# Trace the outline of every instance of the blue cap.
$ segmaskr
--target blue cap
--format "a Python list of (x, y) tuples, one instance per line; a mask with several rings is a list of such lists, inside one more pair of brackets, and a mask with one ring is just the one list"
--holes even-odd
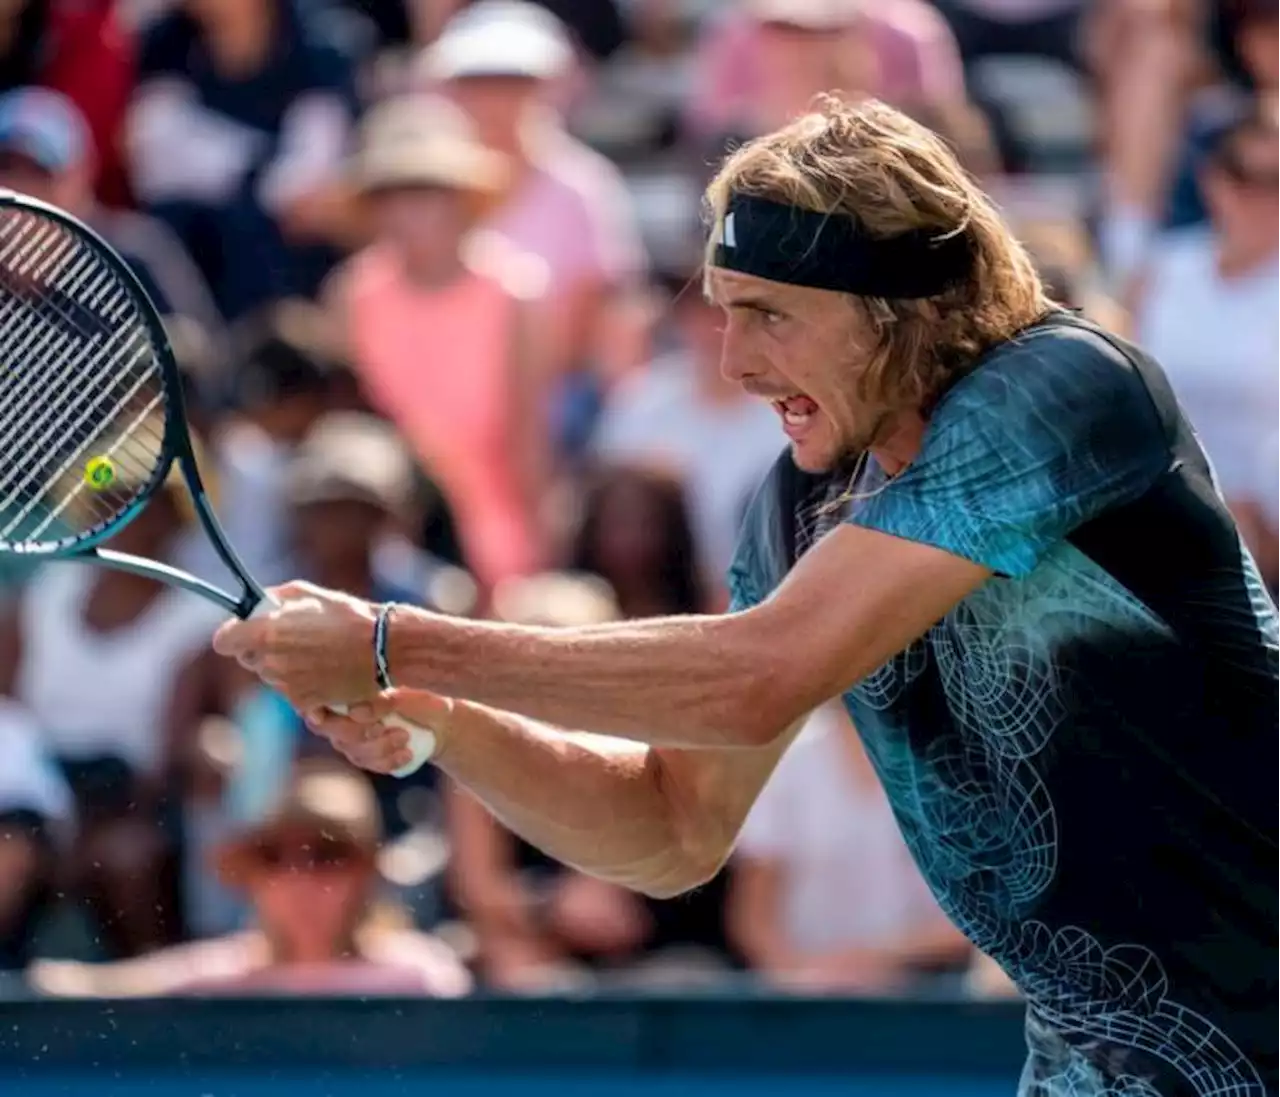
[(92, 139), (86, 121), (78, 108), (70, 99), (58, 92), (38, 87), (23, 87), (0, 95), (0, 152), (14, 152), (26, 157), (51, 173), (61, 173), (84, 161), (92, 147)]

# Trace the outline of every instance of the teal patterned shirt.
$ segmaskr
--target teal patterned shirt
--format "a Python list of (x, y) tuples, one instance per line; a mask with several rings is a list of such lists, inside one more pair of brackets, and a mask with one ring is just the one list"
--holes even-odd
[(1010, 975), (1027, 1001), (1029, 1054), (1022, 1092), (1047, 1097), (1260, 1097), (1275, 1092), (1277, 1032), (1277, 616), (1214, 484), (1212, 471), (1157, 365), (1137, 349), (1064, 312), (996, 348), (946, 394), (931, 417), (920, 454), (898, 477), (888, 480), (870, 460), (851, 487), (849, 470), (812, 477), (783, 455), (748, 512), (730, 579), (736, 607), (766, 599), (809, 545), (838, 521), (860, 525), (979, 562), (994, 574), (927, 633), (843, 695), (919, 867), (948, 916)]

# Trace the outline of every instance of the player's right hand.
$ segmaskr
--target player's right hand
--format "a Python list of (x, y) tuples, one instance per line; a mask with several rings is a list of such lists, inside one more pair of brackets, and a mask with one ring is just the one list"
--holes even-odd
[(337, 751), (358, 767), (377, 773), (393, 773), (412, 761), (408, 733), (402, 728), (387, 726), (384, 722), (389, 716), (396, 715), (419, 727), (433, 731), (437, 740), (437, 758), (447, 739), (453, 708), (453, 700), (425, 691), (401, 689), (388, 691), (367, 702), (357, 703), (346, 715), (338, 715), (326, 709), (313, 709), (303, 714), (308, 727), (316, 734), (328, 739)]

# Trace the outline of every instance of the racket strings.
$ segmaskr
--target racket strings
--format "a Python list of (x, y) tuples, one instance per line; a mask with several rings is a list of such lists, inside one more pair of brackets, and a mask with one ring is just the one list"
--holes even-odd
[(0, 333), (4, 333), (0, 370), (0, 545), (48, 548), (76, 540), (114, 520), (139, 499), (155, 477), (164, 455), (166, 399), (163, 371), (136, 293), (101, 255), (73, 229), (32, 211), (9, 209), (0, 214)]
[[(44, 459), (8, 463), (6, 474), (0, 477), (0, 513), (13, 514), (10, 524), (20, 522), (39, 500), (47, 481), (64, 475), (84, 447), (101, 433), (93, 428), (104, 420), (114, 421), (149, 380), (145, 375), (135, 378), (122, 396), (117, 390), (130, 376), (129, 371), (121, 375), (120, 353), (107, 357), (101, 377), (105, 380), (79, 388), (57, 384), (56, 369), (31, 369), (33, 381), (21, 395), (26, 399), (14, 399), (13, 423), (0, 425), (0, 439), (6, 439), (5, 452), (22, 452), (31, 446)], [(133, 442), (128, 455), (134, 457), (139, 426), (146, 416), (135, 416), (124, 434), (102, 457), (110, 458), (119, 453), (123, 442)], [(144, 481), (152, 463), (130, 460), (125, 467), (117, 466), (124, 483)], [(59, 346), (35, 345), (32, 351), (62, 358), (66, 351), (64, 338)], [(144, 409), (144, 413), (157, 407), (162, 399), (154, 395)], [(51, 466), (62, 449), (71, 450), (55, 469)], [(60, 446), (56, 445), (55, 431), (68, 431)], [(49, 382), (53, 382), (54, 398), (47, 397)], [(26, 498), (26, 505), (14, 510), (14, 503)], [(157, 443), (147, 448), (158, 453), (158, 435)], [(77, 492), (85, 486), (82, 480), (76, 487)]]

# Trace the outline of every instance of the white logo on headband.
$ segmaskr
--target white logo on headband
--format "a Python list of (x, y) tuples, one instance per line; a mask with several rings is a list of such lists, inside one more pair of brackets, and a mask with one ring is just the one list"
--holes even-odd
[(727, 248), (736, 248), (735, 213), (731, 212), (726, 215), (724, 221), (722, 239), (723, 246)]

